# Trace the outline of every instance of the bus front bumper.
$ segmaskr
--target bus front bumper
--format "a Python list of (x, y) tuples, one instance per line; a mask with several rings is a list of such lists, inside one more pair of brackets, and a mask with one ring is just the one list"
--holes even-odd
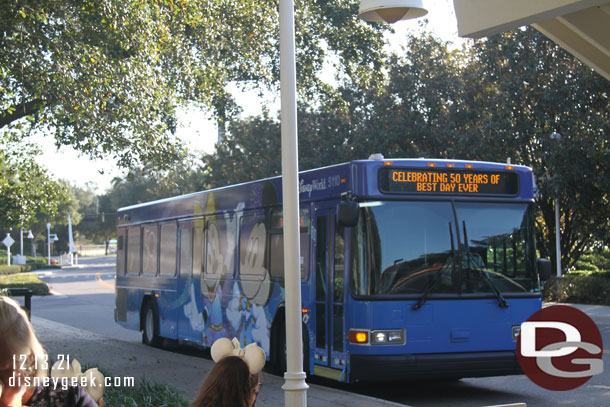
[(523, 374), (514, 351), (494, 351), (492, 352), (452, 353), (401, 355), (359, 355), (351, 354), (350, 359), (350, 381), (381, 381), (427, 379), (455, 379), (467, 377), (481, 377)]

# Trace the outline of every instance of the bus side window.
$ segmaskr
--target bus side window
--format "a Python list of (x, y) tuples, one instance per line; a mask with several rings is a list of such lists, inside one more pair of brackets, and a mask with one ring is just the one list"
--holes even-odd
[(272, 277), (276, 279), (283, 280), (284, 278), (284, 260), (283, 235), (280, 230), (279, 234), (278, 232), (270, 234), (270, 273)]
[(126, 274), (138, 275), (140, 271), (141, 243), (141, 231), (139, 225), (134, 227), (129, 227), (127, 231), (127, 263)]
[(158, 227), (157, 223), (152, 225), (147, 225), (143, 227), (143, 235), (142, 270), (142, 274), (153, 275), (153, 276), (157, 274), (158, 233)]
[[(284, 279), (284, 257), (283, 234), (283, 222), (281, 209), (275, 209), (272, 214), (271, 220), (272, 229), (270, 233), (270, 262), (269, 260), (270, 273), (272, 277), (282, 280)], [(300, 259), (301, 277), (303, 280), (307, 278), (309, 271), (310, 225), (309, 208), (300, 208)]]
[(160, 241), (160, 275), (169, 276), (174, 276), (176, 272), (176, 260), (177, 238), (177, 226), (175, 222), (170, 223), (161, 224)]
[(180, 276), (185, 277), (189, 277), (191, 270), (191, 262), (192, 254), (191, 256), (192, 246), (191, 227), (190, 223), (181, 222), (180, 225)]
[(124, 235), (127, 229), (121, 228), (117, 232), (117, 276), (125, 275), (126, 271), (125, 266), (125, 250)]
[(193, 226), (192, 256), (192, 274), (195, 278), (199, 278), (202, 272), (203, 266), (203, 237), (204, 219), (198, 219), (193, 222), (194, 228)]
[(263, 214), (254, 214), (241, 216), (240, 223), (239, 252), (239, 273), (241, 278), (262, 280), (267, 269), (265, 258), (267, 239), (267, 232), (265, 224), (265, 219)]
[[(205, 279), (219, 279), (224, 275), (233, 276), (234, 266), (236, 239), (235, 233), (237, 232), (233, 222), (224, 218), (219, 218), (215, 219), (211, 219), (206, 222), (205, 235), (205, 268), (204, 266)], [(228, 233), (232, 234), (230, 239), (226, 238)], [(227, 245), (228, 241), (233, 243)]]

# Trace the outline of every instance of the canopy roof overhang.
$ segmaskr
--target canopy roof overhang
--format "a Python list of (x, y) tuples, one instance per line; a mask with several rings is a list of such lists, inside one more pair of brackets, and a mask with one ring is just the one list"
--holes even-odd
[(453, 0), (458, 23), (458, 34), (463, 37), (481, 38), (516, 28), (525, 25), (531, 25), (610, 81), (610, 0), (469, 0)]

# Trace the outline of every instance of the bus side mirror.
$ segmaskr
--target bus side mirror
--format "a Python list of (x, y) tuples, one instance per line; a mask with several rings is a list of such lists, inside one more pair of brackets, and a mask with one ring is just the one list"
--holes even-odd
[(538, 270), (539, 275), (541, 281), (546, 281), (550, 278), (552, 270), (552, 268), (551, 261), (547, 259), (541, 258), (537, 260)]
[(341, 200), (337, 206), (336, 214), (337, 224), (341, 226), (347, 227), (351, 227), (356, 226), (359, 218), (359, 205), (357, 202), (348, 200)]

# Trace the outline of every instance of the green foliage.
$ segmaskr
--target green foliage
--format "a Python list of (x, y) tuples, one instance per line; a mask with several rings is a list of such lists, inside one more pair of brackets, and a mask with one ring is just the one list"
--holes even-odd
[(158, 384), (148, 380), (144, 379), (135, 388), (121, 387), (112, 387), (106, 388), (103, 397), (104, 401), (104, 405), (111, 406), (136, 407), (188, 407), (189, 403), (184, 397), (182, 393), (170, 386), (165, 384)]
[[(467, 121), (465, 126), (469, 153), (468, 157), (501, 161), (509, 157), (515, 162), (533, 167), (540, 194), (538, 201), (538, 238), (541, 255), (555, 261), (554, 248), (554, 198), (558, 199), (561, 210), (562, 264), (566, 270), (571, 268), (585, 250), (606, 237), (610, 228), (609, 182), (607, 176), (610, 153), (607, 142), (607, 135), (610, 130), (610, 83), (538, 32), (528, 28), (495, 36), (475, 43), (470, 64), (463, 70), (466, 83), (464, 102), (470, 115), (477, 118), (475, 122)], [(559, 132), (562, 136), (560, 141), (549, 137), (552, 132)]]
[[(298, 118), (300, 170), (363, 158), (378, 152), (389, 158), (408, 157), (451, 158), (503, 162), (507, 161), (533, 167), (538, 188), (537, 223), (538, 247), (542, 257), (554, 259), (554, 199), (558, 197), (561, 210), (562, 264), (568, 270), (588, 248), (607, 241), (610, 231), (610, 167), (610, 149), (606, 139), (610, 129), (610, 83), (533, 29), (525, 28), (475, 42), (461, 50), (450, 50), (447, 44), (428, 34), (409, 37), (409, 44), (400, 55), (393, 55), (387, 61), (387, 78), (366, 85), (346, 77), (336, 88), (325, 87), (316, 105), (300, 105)], [(205, 185), (219, 186), (280, 174), (279, 121), (264, 114), (260, 117), (231, 122), (224, 144), (218, 147), (217, 154), (203, 156)], [(549, 137), (552, 132), (562, 133), (562, 140), (553, 140)]]
[(265, 115), (245, 120), (236, 120), (231, 122), (227, 136), (224, 142), (217, 146), (215, 153), (204, 155), (205, 169), (203, 176), (203, 183), (211, 188), (259, 179), (281, 174), (281, 159), (280, 154), (281, 144), (279, 123)]
[(7, 275), (33, 271), (41, 269), (57, 269), (62, 267), (55, 265), (47, 265), (46, 259), (42, 259), (34, 261), (26, 260), (26, 265), (6, 265), (6, 256), (0, 256), (0, 275)]
[(20, 143), (5, 136), (0, 136), (0, 228), (10, 228), (27, 227), (34, 222), (55, 216), (58, 212), (61, 205), (67, 204), (68, 200), (67, 192), (63, 185), (59, 184), (48, 176), (46, 169), (37, 164), (35, 158), (38, 153), (37, 149), (27, 143)]
[[(279, 77), (278, 2), (269, 0), (212, 1), (200, 0), (160, 1), (76, 0), (56, 1), (30, 0), (18, 1), (10, 0), (0, 3), (0, 99), (0, 128), (41, 129), (53, 136), (58, 145), (69, 145), (94, 157), (113, 156), (121, 165), (130, 166), (151, 162), (168, 166), (184, 154), (183, 146), (172, 136), (176, 127), (176, 112), (181, 106), (194, 105), (213, 110), (221, 122), (235, 114), (236, 108), (225, 87), (231, 82), (250, 87), (276, 87)], [(317, 74), (323, 70), (325, 61), (336, 60), (339, 74), (354, 76), (363, 84), (375, 82), (382, 62), (383, 33), (387, 26), (361, 23), (357, 17), (358, 2), (354, 0), (298, 0), (296, 6), (298, 79), (304, 100), (314, 100), (322, 84)]]
[[(17, 265), (9, 265), (11, 266), (6, 265), (6, 258), (4, 258), (4, 262), (0, 265), (0, 275), (4, 275), (17, 274), (22, 272), (23, 270), (23, 266)], [(2, 257), (0, 257), (0, 261), (3, 261)]]
[(544, 296), (545, 301), (587, 304), (610, 305), (610, 271), (598, 272), (571, 272), (566, 274), (560, 278), (554, 277), (549, 280), (545, 285)]
[(574, 268), (577, 270), (581, 270), (596, 271), (601, 270), (610, 271), (610, 250), (604, 250), (602, 251), (593, 251), (586, 253), (575, 263)]
[(21, 287), (27, 288), (32, 290), (33, 295), (49, 295), (49, 290), (47, 284), (38, 279), (38, 277), (34, 274), (13, 274), (15, 275), (1, 276), (0, 274), (0, 289), (4, 288)]

